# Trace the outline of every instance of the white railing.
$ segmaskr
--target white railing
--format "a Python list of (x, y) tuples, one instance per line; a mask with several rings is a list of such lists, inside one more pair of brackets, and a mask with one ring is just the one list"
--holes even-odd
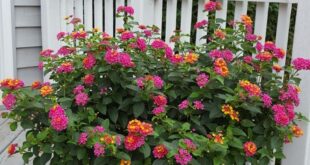
[[(161, 32), (165, 31), (166, 41), (168, 41), (173, 32), (176, 28), (177, 20), (177, 6), (178, 0), (125, 0), (96, 0), (41, 0), (43, 48), (48, 48), (57, 49), (59, 46), (55, 36), (60, 31), (69, 31), (73, 28), (65, 24), (63, 20), (65, 16), (72, 15), (80, 18), (85, 25), (86, 31), (96, 27), (112, 35), (115, 33), (115, 29), (122, 26), (122, 21), (114, 18), (117, 6), (127, 4), (133, 6), (135, 9), (134, 17), (141, 23), (147, 25), (155, 25), (162, 28), (162, 22), (165, 22), (165, 29)], [(235, 6), (234, 19), (239, 20), (240, 16), (247, 13), (248, 2), (256, 2), (256, 11), (254, 32), (265, 40), (267, 26), (269, 3), (279, 3), (279, 10), (277, 24), (276, 40), (276, 44), (283, 49), (287, 49), (292, 4), (298, 3), (297, 20), (296, 20), (293, 50), (293, 57), (305, 57), (310, 54), (310, 0), (230, 0), (235, 2)], [(285, 146), (285, 150), (287, 158), (282, 161), (282, 165), (310, 165), (310, 127), (308, 123), (301, 125), (304, 130), (304, 136), (296, 141), (292, 144)], [(310, 87), (306, 85), (310, 80), (309, 74), (301, 73), (303, 79), (301, 86), (303, 90), (301, 97), (302, 101), (298, 111), (302, 112), (310, 119)], [(181, 30), (185, 33), (191, 32), (192, 6), (194, 0), (182, 0), (181, 9)], [(208, 19), (203, 10), (203, 5), (206, 0), (198, 0), (198, 9), (197, 20)], [(226, 19), (227, 15), (227, 8), (228, 0), (221, 0), (223, 9), (221, 11), (217, 11), (216, 16), (218, 18)], [(205, 41), (199, 40), (205, 33), (199, 29), (196, 33), (196, 44), (200, 44)], [(162, 7), (166, 2), (166, 20), (162, 21), (164, 12)], [(285, 64), (284, 60), (281, 64)], [(274, 165), (274, 162), (269, 163)]]

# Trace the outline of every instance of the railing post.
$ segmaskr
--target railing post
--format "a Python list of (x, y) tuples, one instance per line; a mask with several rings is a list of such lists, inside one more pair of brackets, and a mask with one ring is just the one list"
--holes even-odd
[[(295, 28), (294, 40), (293, 49), (293, 58), (299, 57), (310, 58), (310, 45), (309, 47), (310, 39), (310, 20), (309, 22), (310, 14), (310, 9), (309, 11), (310, 1), (308, 0), (299, 0)], [(284, 150), (287, 158), (282, 160), (282, 165), (290, 165), (294, 164), (299, 165), (310, 165), (310, 127), (309, 123), (303, 122), (299, 124), (304, 129), (304, 136), (298, 139), (294, 139), (294, 142), (291, 144), (285, 145)], [(310, 118), (310, 89), (308, 84), (310, 81), (310, 74), (307, 72), (302, 72), (300, 75), (302, 81), (300, 85), (302, 90), (300, 97), (301, 101), (300, 105), (297, 109), (298, 112), (302, 112), (306, 117)]]

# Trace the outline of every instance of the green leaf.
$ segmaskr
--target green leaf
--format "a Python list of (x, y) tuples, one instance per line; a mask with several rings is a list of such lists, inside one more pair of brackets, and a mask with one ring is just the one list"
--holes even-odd
[(239, 136), (247, 136), (245, 132), (242, 130), (236, 127), (232, 127), (234, 128), (232, 130), (234, 135)]
[(101, 124), (105, 129), (109, 129), (109, 125), (110, 125), (109, 119), (105, 119)]
[(138, 103), (135, 103), (133, 106), (133, 111), (134, 115), (136, 118), (140, 116), (142, 114), (143, 114), (145, 107), (144, 103), (142, 102)]
[(78, 160), (82, 160), (86, 155), (87, 157), (87, 150), (84, 148), (79, 148), (77, 151), (77, 156)]
[(49, 132), (48, 133), (48, 129), (46, 129), (43, 131), (38, 133), (37, 135), (37, 139), (40, 141), (44, 140), (47, 136)]
[(110, 108), (108, 111), (109, 117), (115, 124), (117, 120), (118, 118), (118, 114), (119, 116), (118, 110), (113, 108)]
[(190, 96), (189, 97), (193, 99), (198, 98), (200, 94), (197, 92), (192, 92)]
[(51, 158), (52, 154), (50, 153), (43, 153), (40, 157), (40, 163), (41, 165), (45, 165)]
[(33, 122), (29, 120), (23, 120), (22, 122), (21, 120), (21, 125), (23, 129), (28, 129), (33, 127)]
[(252, 105), (249, 105), (245, 103), (244, 103), (240, 106), (243, 108), (246, 110), (247, 110), (253, 113), (261, 113), (260, 108), (257, 107)]
[(241, 121), (241, 125), (245, 127), (254, 127), (255, 125), (253, 122), (247, 119), (245, 119)]
[(157, 159), (151, 164), (154, 165), (168, 165), (168, 164), (167, 160)]
[(186, 122), (187, 123), (182, 124), (181, 128), (183, 131), (187, 131), (190, 130), (190, 124)]
[(243, 147), (243, 145), (240, 139), (236, 138), (231, 139), (229, 142), (228, 142), (230, 146), (240, 149), (244, 148)]
[(150, 144), (145, 143), (139, 150), (140, 152), (144, 154), (144, 158), (148, 158), (149, 157), (151, 153), (151, 149), (149, 145)]
[(10, 122), (10, 127), (11, 131), (15, 131), (17, 128), (17, 122), (12, 122), (11, 124)]
[(62, 135), (57, 135), (53, 137), (53, 140), (56, 142), (60, 142), (58, 143), (63, 142), (68, 138), (66, 136)]
[(22, 157), (25, 163), (29, 163), (29, 159), (33, 156), (33, 153), (29, 152), (25, 152), (27, 153), (24, 153)]
[(130, 156), (126, 153), (121, 151), (118, 151), (116, 155), (116, 158), (120, 159), (129, 160), (130, 161), (131, 160)]

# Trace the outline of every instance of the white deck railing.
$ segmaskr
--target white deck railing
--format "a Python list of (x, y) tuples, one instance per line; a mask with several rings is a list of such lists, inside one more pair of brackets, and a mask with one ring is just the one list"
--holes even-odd
[[(85, 25), (87, 30), (97, 27), (112, 35), (117, 27), (122, 25), (122, 20), (114, 20), (115, 11), (117, 6), (126, 4), (124, 0), (41, 0), (42, 26), (43, 47), (55, 49), (59, 47), (58, 43), (55, 36), (60, 31), (70, 31), (72, 27), (66, 25), (63, 20), (64, 17), (72, 14), (80, 18)], [(248, 2), (256, 2), (255, 33), (262, 36), (264, 41), (266, 34), (269, 3), (279, 3), (279, 11), (277, 25), (276, 44), (283, 49), (287, 49), (290, 18), (293, 3), (298, 3), (298, 7), (293, 49), (293, 57), (310, 55), (310, 0), (234, 0), (236, 5), (234, 14), (234, 18), (237, 19), (242, 15), (247, 13)], [(164, 32), (165, 30), (166, 41), (168, 41), (169, 37), (176, 28), (177, 12), (177, 0), (127, 0), (128, 5), (134, 6), (136, 12), (134, 16), (140, 23), (148, 25), (156, 25), (162, 28), (163, 10), (163, 2), (167, 6)], [(12, 25), (10, 12), (12, 0), (0, 0), (0, 78), (14, 76), (14, 61), (12, 43), (13, 36), (11, 24)], [(282, 161), (283, 165), (310, 165), (310, 128), (309, 124), (303, 124), (305, 135), (293, 143), (285, 147), (287, 158)], [(191, 32), (192, 7), (192, 3), (197, 0), (182, 0), (181, 9), (181, 30), (185, 33)], [(309, 74), (302, 73), (303, 80), (301, 86), (303, 90), (301, 97), (302, 101), (298, 110), (303, 112), (306, 116), (310, 117), (310, 87), (306, 85), (310, 80)], [(217, 12), (215, 17), (226, 19), (228, 0), (221, 0), (223, 4), (223, 10)], [(202, 12), (203, 6), (205, 0), (198, 0), (198, 12), (197, 20), (207, 19), (207, 16)], [(196, 34), (196, 45), (204, 41), (198, 39), (205, 34), (199, 29)]]

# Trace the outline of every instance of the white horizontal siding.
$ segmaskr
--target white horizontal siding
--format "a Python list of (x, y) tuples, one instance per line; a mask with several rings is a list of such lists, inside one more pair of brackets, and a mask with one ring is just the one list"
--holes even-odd
[(39, 57), (38, 59), (39, 54), (42, 49), (41, 47), (30, 47), (26, 48), (17, 48), (16, 51), (16, 62), (17, 68), (23, 68), (28, 67), (37, 66), (39, 62)]
[(17, 48), (24, 47), (30, 47), (41, 46), (42, 44), (41, 32), (41, 28), (39, 27), (33, 28), (34, 27), (30, 28), (16, 28), (16, 46)]
[(32, 7), (26, 7), (22, 6), (20, 7), (15, 7), (15, 26), (18, 27), (39, 27), (41, 26), (40, 11), (40, 7), (30, 6)]
[(16, 6), (40, 6), (40, 0), (14, 0), (15, 7)]
[(36, 80), (41, 81), (42, 79), (42, 73), (43, 75), (42, 71), (41, 71), (36, 67), (31, 67), (27, 68), (19, 68), (17, 71), (17, 78), (23, 80), (25, 83), (25, 85), (31, 85), (33, 81), (38, 81)]

